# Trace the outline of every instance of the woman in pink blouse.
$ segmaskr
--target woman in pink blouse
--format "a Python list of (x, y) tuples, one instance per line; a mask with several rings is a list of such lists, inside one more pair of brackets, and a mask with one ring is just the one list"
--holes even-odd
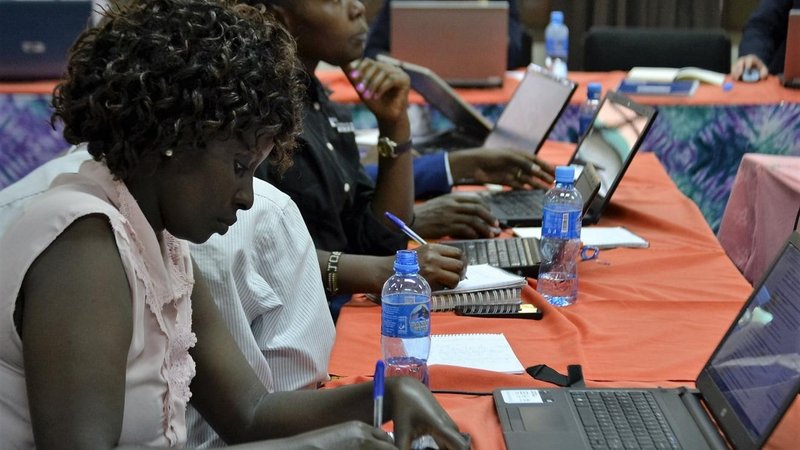
[[(293, 42), (284, 29), (254, 8), (197, 0), (139, 0), (126, 7), (108, 12), (98, 27), (83, 32), (71, 51), (68, 71), (54, 93), (55, 118), (63, 122), (65, 136), (70, 143), (86, 142), (95, 160), (84, 163), (77, 174), (63, 174), (54, 181), (50, 190), (32, 200), (0, 239), (0, 433), (3, 448), (105, 449), (120, 446), (181, 447), (186, 441), (185, 409), (189, 399), (228, 443), (253, 442), (248, 448), (395, 448), (388, 434), (366, 424), (372, 417), (371, 384), (328, 390), (268, 394), (236, 346), (201, 280), (195, 278), (186, 240), (200, 244), (216, 233), (224, 234), (235, 222), (237, 211), (253, 205), (253, 171), (268, 155), (276, 164), (286, 164), (297, 131), (299, 86)], [(407, 448), (412, 437), (431, 432), (443, 448), (466, 448), (453, 422), (423, 386), (407, 378), (387, 381), (386, 418), (394, 420), (399, 446)]]

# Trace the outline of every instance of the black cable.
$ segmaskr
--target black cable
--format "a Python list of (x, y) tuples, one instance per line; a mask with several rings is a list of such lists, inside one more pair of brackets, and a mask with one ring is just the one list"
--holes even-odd
[(800, 208), (798, 208), (798, 210), (794, 224), (793, 228), (793, 232), (795, 230), (797, 230), (798, 224), (800, 221)]

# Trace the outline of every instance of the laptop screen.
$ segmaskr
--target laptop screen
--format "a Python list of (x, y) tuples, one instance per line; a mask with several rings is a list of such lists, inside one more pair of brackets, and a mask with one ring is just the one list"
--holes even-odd
[[(800, 250), (797, 246), (796, 232), (760, 285), (754, 291), (745, 307), (715, 352), (703, 372), (724, 401), (725, 407), (715, 408), (714, 396), (707, 396), (700, 381), (701, 390), (717, 416), (723, 416), (728, 407), (753, 443), (760, 445), (770, 433), (796, 394), (800, 385)], [(724, 416), (719, 421), (725, 423)]]
[(609, 91), (600, 106), (592, 124), (578, 146), (572, 162), (582, 165), (591, 162), (595, 167), (601, 179), (601, 186), (591, 211), (596, 214), (602, 211), (617, 186), (648, 129), (656, 113), (654, 109), (635, 103), (623, 95)]
[(525, 76), (518, 86), (494, 127), (484, 143), (486, 148), (509, 148), (532, 153), (536, 153), (542, 145), (555, 123), (566, 107), (577, 85), (569, 80), (559, 79), (547, 73), (542, 69), (532, 65), (528, 69)]

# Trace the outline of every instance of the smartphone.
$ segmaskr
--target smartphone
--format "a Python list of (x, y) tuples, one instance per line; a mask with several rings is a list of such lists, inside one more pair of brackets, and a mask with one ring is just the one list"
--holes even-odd
[(523, 303), (519, 304), (483, 305), (476, 305), (456, 306), (455, 311), (456, 315), (476, 317), (501, 318), (518, 318), (538, 320), (542, 318), (543, 314), (539, 308), (531, 304)]

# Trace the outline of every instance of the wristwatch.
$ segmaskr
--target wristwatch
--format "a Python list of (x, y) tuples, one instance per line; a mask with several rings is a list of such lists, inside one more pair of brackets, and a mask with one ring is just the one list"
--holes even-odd
[(406, 143), (399, 144), (387, 137), (380, 137), (377, 144), (378, 156), (384, 157), (395, 158), (408, 151), (412, 148), (412, 141), (409, 139)]

